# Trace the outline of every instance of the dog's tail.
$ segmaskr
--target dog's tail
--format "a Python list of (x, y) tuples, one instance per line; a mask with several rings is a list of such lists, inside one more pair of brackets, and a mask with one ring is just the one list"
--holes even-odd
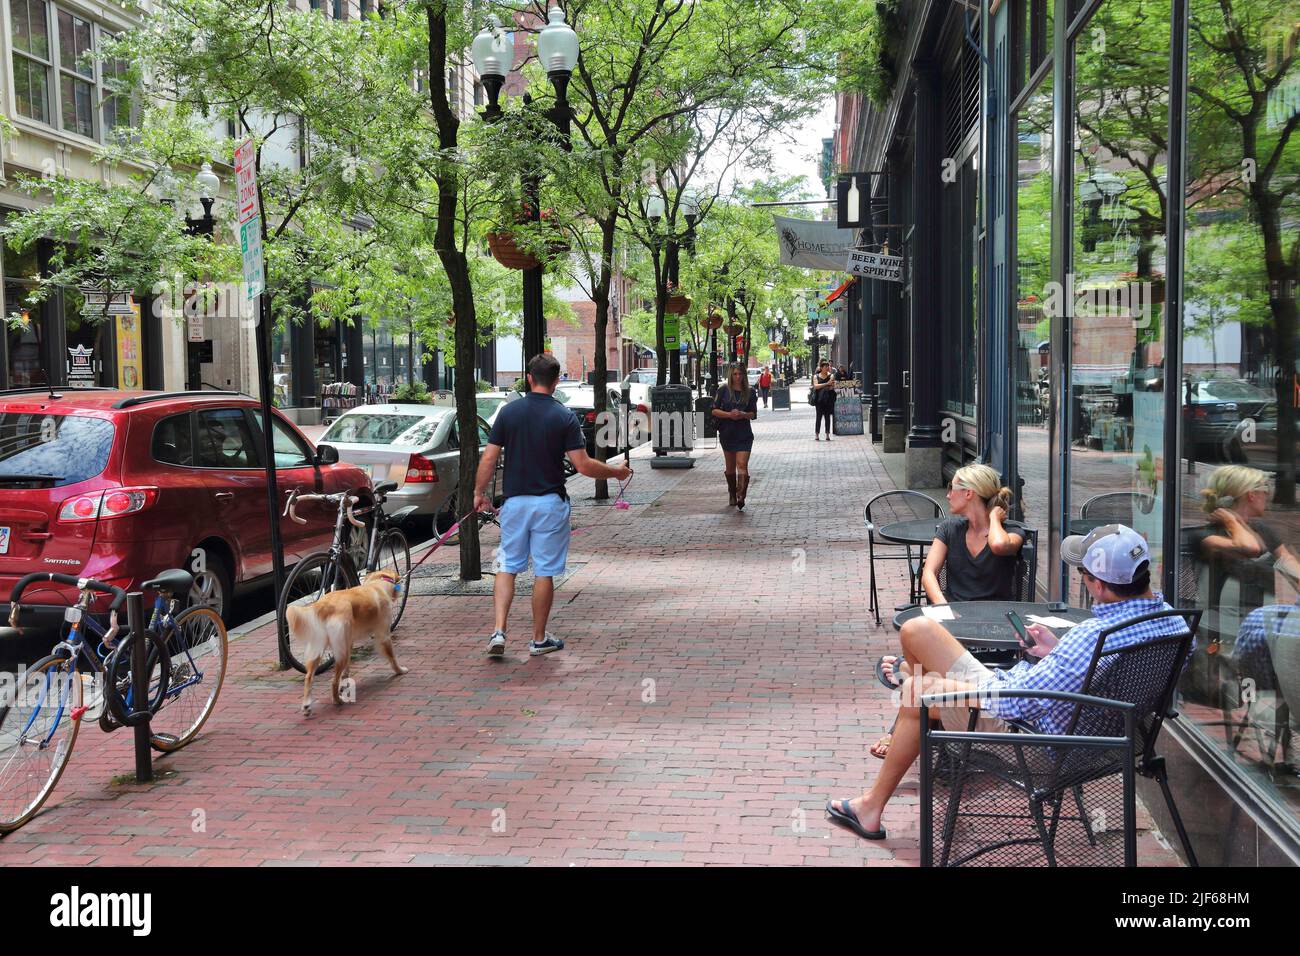
[(286, 609), (286, 614), (289, 634), (292, 643), (302, 648), (302, 660), (304, 664), (309, 661), (318, 660), (323, 656), (327, 643), (326, 630), (314, 608), (307, 606), (298, 606), (290, 604)]

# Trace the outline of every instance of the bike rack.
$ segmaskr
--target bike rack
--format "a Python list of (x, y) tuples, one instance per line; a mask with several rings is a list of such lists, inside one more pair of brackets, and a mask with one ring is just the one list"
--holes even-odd
[(141, 783), (151, 782), (154, 778), (152, 765), (151, 730), (149, 715), (150, 702), (147, 671), (148, 661), (147, 642), (144, 637), (146, 624), (143, 609), (143, 592), (129, 592), (126, 603), (128, 624), (131, 634), (138, 637), (132, 641), (132, 700), (143, 701), (145, 718), (133, 727), (134, 738), (136, 782)]

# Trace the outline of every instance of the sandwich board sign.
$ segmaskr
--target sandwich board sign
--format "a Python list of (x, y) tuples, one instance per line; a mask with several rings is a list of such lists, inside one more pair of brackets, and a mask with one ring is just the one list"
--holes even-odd
[(265, 284), (261, 230), (261, 220), (256, 178), (256, 152), (252, 138), (242, 142), (235, 152), (235, 164), (238, 214), (236, 227), (242, 255), (243, 277), (249, 299), (253, 299), (263, 292)]
[(878, 280), (902, 282), (902, 264), (903, 260), (901, 256), (890, 256), (876, 253), (853, 250), (849, 252), (849, 257), (845, 270), (849, 274)]

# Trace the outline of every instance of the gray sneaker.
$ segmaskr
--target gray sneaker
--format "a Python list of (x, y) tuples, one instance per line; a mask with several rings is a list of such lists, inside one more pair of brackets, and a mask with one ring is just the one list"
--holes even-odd
[(549, 632), (545, 632), (543, 641), (539, 643), (534, 640), (530, 640), (529, 645), (529, 650), (530, 656), (537, 656), (547, 654), (564, 649), (564, 640), (555, 637)]
[(506, 636), (504, 631), (497, 629), (492, 634), (489, 641), (487, 651), (487, 656), (491, 658), (500, 658), (504, 655), (506, 640)]

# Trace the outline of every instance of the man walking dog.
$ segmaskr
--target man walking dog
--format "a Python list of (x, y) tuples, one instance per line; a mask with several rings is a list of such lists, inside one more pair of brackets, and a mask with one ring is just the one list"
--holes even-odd
[(563, 459), (566, 455), (579, 473), (591, 478), (625, 480), (633, 473), (627, 466), (611, 467), (589, 457), (580, 424), (572, 412), (552, 396), (560, 376), (560, 365), (552, 354), (540, 354), (529, 360), (525, 376), (530, 390), (522, 401), (510, 402), (499, 411), (477, 469), (474, 510), (492, 510), (487, 490), (502, 450), (506, 449), (503, 502), (499, 514), (501, 537), (498, 566), (494, 582), (494, 628), (486, 652), (491, 659), (504, 656), (508, 615), (514, 595), (516, 575), (526, 569), (531, 557), (533, 569), (533, 637), (528, 646), (533, 657), (563, 649), (565, 642), (546, 631), (554, 593), (554, 577), (565, 571), (571, 531), (570, 506), (566, 493)]

